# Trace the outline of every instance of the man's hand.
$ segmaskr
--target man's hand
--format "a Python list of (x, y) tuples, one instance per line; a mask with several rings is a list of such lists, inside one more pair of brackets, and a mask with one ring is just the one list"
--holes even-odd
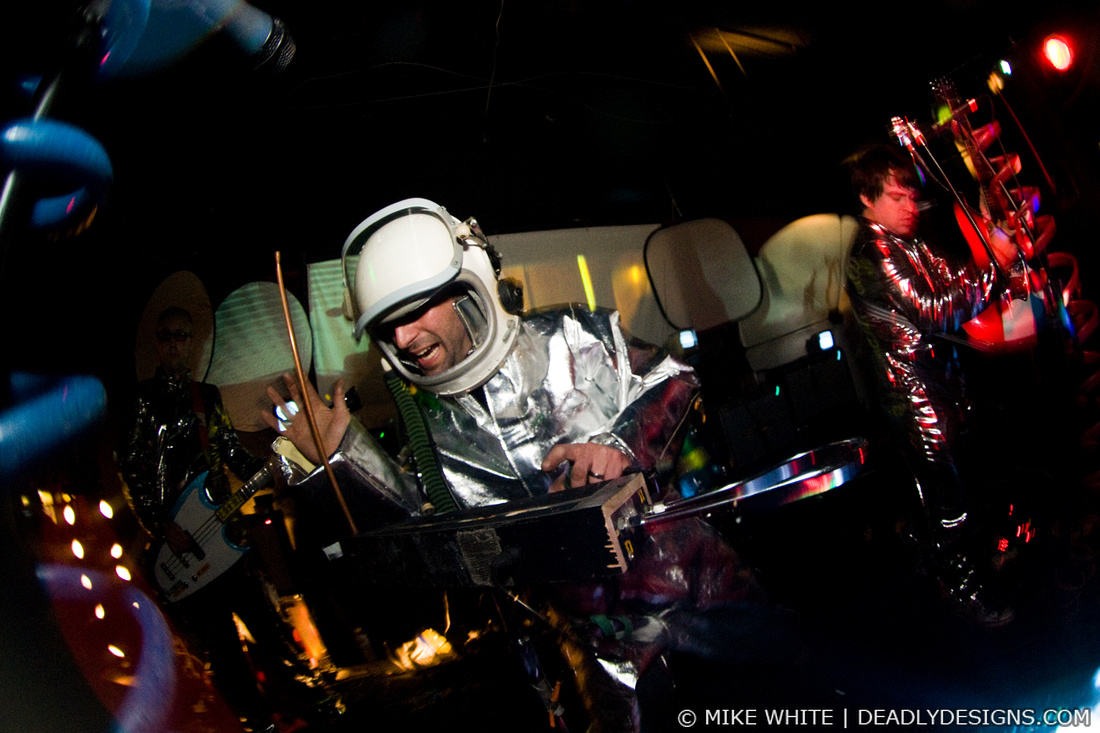
[(990, 226), (990, 233), (987, 239), (994, 256), (1001, 268), (1010, 271), (1019, 260), (1019, 248), (1015, 241), (1008, 234), (998, 227)]
[(189, 534), (173, 521), (167, 521), (162, 528), (165, 541), (173, 552), (177, 555), (193, 550), (194, 541)]
[[(543, 471), (550, 472), (565, 461), (572, 464), (570, 475), (570, 487), (575, 488), (591, 483), (596, 483), (621, 477), (632, 462), (623, 452), (609, 446), (593, 443), (563, 443), (556, 446), (550, 450), (541, 467)], [(555, 482), (550, 491), (559, 491), (565, 488), (564, 478)]]
[[(325, 404), (311, 383), (306, 382), (307, 393), (326, 456), (332, 453), (340, 443), (351, 420), (351, 415), (345, 403), (343, 382), (341, 378), (334, 386), (332, 408)], [(300, 406), (299, 412), (284, 422), (286, 429), (279, 428), (279, 420), (269, 411), (263, 412), (263, 418), (266, 423), (292, 442), (297, 449), (312, 463), (319, 464), (321, 460), (297, 383), (285, 373), (283, 379), (291, 399)], [(281, 409), (283, 413), (289, 415), (285, 399), (270, 385), (266, 390), (273, 404)]]
[(1014, 240), (998, 227), (991, 227), (992, 231), (989, 239), (990, 247), (999, 266), (1004, 274), (1004, 288), (1013, 299), (1020, 300), (1026, 299), (1030, 292), (1030, 285), (1026, 269), (1018, 246)]

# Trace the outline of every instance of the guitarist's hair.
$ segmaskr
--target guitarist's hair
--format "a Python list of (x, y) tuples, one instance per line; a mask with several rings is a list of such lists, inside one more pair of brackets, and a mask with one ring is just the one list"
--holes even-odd
[(192, 317), (189, 311), (179, 306), (169, 306), (160, 313), (156, 321), (156, 326), (159, 327), (171, 318), (178, 318), (184, 320), (188, 323), (193, 323)]
[(865, 146), (847, 160), (852, 190), (858, 202), (863, 195), (873, 202), (882, 194), (885, 182), (891, 174), (895, 176), (899, 185), (907, 188), (920, 189), (920, 179), (912, 159), (900, 147), (883, 143), (872, 143)]

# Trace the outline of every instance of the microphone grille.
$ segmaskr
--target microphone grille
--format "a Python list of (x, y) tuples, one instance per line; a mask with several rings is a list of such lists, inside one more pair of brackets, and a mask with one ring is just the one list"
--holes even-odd
[(256, 63), (254, 70), (266, 73), (278, 74), (286, 69), (292, 61), (296, 51), (296, 45), (285, 24), (281, 19), (274, 17), (272, 21), (272, 30), (260, 51), (255, 55)]

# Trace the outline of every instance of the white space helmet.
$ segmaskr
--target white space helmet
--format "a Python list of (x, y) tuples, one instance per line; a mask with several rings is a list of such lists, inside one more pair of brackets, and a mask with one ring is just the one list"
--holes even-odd
[[(435, 394), (450, 395), (471, 391), (485, 383), (501, 366), (518, 338), (518, 316), (504, 310), (498, 290), (499, 260), (472, 218), (462, 223), (437, 204), (425, 199), (411, 198), (392, 204), (369, 217), (354, 229), (343, 244), (342, 259), (346, 311), (354, 323), (355, 338), (415, 311), (441, 292), (453, 288), (460, 293), (454, 307), (470, 336), (472, 351), (450, 369), (430, 377), (419, 373), (415, 366), (402, 362), (394, 346), (383, 338), (375, 339), (390, 363), (409, 381)], [(353, 281), (349, 272), (349, 258), (359, 253)]]

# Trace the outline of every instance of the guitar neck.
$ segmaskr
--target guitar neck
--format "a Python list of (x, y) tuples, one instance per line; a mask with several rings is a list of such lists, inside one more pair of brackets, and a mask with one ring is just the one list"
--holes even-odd
[(273, 477), (275, 468), (273, 461), (268, 461), (263, 468), (242, 485), (242, 487), (226, 500), (217, 510), (215, 514), (219, 521), (224, 522), (237, 511), (260, 489), (267, 485)]
[[(1003, 185), (997, 186), (997, 172), (985, 151), (988, 141), (984, 144), (979, 142), (979, 132), (975, 129), (952, 84), (946, 81), (939, 81), (936, 90), (939, 99), (951, 109), (957, 108), (961, 111), (954, 118), (955, 138), (964, 149), (979, 187), (980, 198), (985, 204), (989, 218), (994, 224), (1001, 225), (1009, 218), (1010, 213), (1006, 205), (1008, 195)], [(998, 136), (999, 130), (995, 122), (990, 122), (983, 130), (988, 128), (990, 141)]]

